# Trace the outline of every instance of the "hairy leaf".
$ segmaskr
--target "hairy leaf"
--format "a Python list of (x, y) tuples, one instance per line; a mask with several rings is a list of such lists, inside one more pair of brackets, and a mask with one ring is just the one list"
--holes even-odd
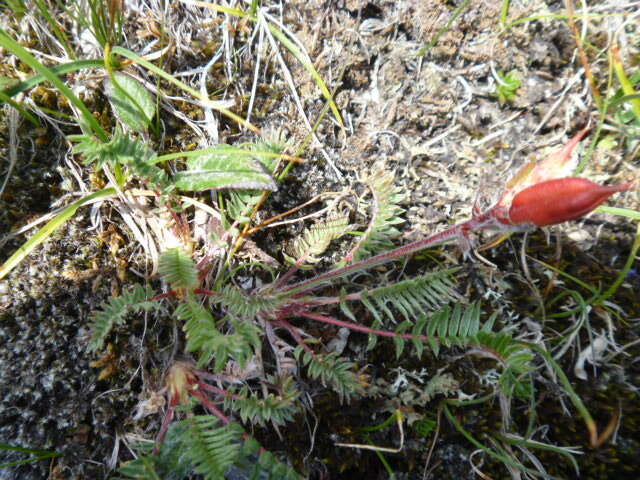
[(279, 380), (270, 378), (270, 383), (274, 383), (278, 380), (278, 389), (279, 393), (275, 396), (273, 393), (263, 396), (255, 392), (251, 392), (247, 386), (243, 386), (239, 391), (232, 390), (234, 397), (229, 396), (225, 398), (225, 404), (227, 408), (233, 409), (238, 411), (243, 422), (253, 424), (257, 423), (264, 426), (268, 422), (278, 425), (282, 425), (288, 421), (293, 420), (293, 417), (298, 408), (296, 401), (300, 393), (296, 388), (292, 377), (287, 377)]
[(223, 286), (221, 296), (215, 300), (224, 306), (229, 314), (235, 317), (243, 319), (254, 319), (260, 311), (267, 313), (274, 312), (278, 305), (277, 301), (271, 297), (258, 295), (247, 295), (238, 288), (230, 284)]
[(150, 287), (146, 286), (135, 285), (131, 290), (118, 297), (111, 298), (110, 301), (101, 305), (102, 310), (94, 313), (91, 327), (92, 333), (91, 340), (89, 344), (89, 350), (94, 352), (102, 348), (107, 337), (115, 325), (123, 324), (127, 314), (142, 310), (148, 311), (161, 308), (160, 302), (146, 301), (156, 293)]
[(317, 263), (321, 259), (317, 256), (322, 254), (328, 247), (331, 241), (341, 237), (350, 228), (348, 215), (341, 214), (337, 214), (315, 224), (305, 231), (303, 235), (295, 240), (288, 253), (285, 257), (289, 262), (300, 265), (306, 262), (311, 263)]
[(234, 189), (277, 190), (277, 185), (261, 162), (251, 158), (237, 153), (235, 148), (225, 145), (215, 147), (215, 152), (188, 158), (187, 163), (187, 170), (176, 173), (174, 180), (176, 187), (182, 190), (191, 191), (200, 191), (214, 189)]
[(135, 131), (142, 132), (148, 128), (155, 113), (156, 109), (156, 104), (154, 99), (150, 92), (139, 82), (128, 75), (119, 72), (115, 72), (112, 79), (107, 79), (105, 83), (105, 90), (115, 114), (120, 121)]
[[(455, 268), (427, 274), (416, 278), (405, 280), (381, 287), (361, 291), (358, 298), (367, 309), (371, 312), (378, 323), (382, 324), (384, 316), (391, 322), (397, 323), (398, 312), (406, 320), (414, 323), (419, 316), (428, 311), (436, 310), (451, 301), (459, 299), (459, 295), (454, 290), (453, 276), (459, 269)], [(343, 296), (342, 304), (346, 304), (346, 296)]]
[(399, 217), (405, 210), (397, 205), (406, 197), (399, 187), (394, 186), (394, 176), (392, 172), (377, 169), (363, 179), (371, 191), (373, 200), (370, 205), (362, 201), (361, 210), (371, 210), (371, 219), (367, 228), (363, 233), (358, 243), (344, 260), (348, 262), (365, 258), (389, 249), (393, 247), (392, 239), (398, 236), (400, 232), (395, 226), (405, 221)]
[(186, 302), (179, 305), (175, 312), (176, 317), (185, 322), (184, 328), (187, 338), (187, 352), (199, 352), (198, 365), (201, 367), (207, 365), (215, 358), (215, 371), (223, 371), (230, 359), (236, 360), (242, 369), (248, 360), (254, 356), (256, 351), (260, 346), (260, 332), (257, 326), (251, 322), (232, 319), (230, 322), (231, 330), (225, 333), (221, 332), (209, 311), (191, 297)]
[(74, 153), (81, 154), (85, 157), (84, 164), (96, 163), (96, 168), (101, 168), (105, 165), (122, 165), (127, 167), (142, 179), (148, 182), (150, 186), (166, 193), (170, 191), (173, 187), (165, 171), (154, 165), (154, 161), (157, 156), (153, 150), (140, 140), (127, 136), (121, 132), (116, 132), (111, 140), (103, 143), (93, 137), (82, 135), (72, 135), (67, 138), (78, 143), (74, 147)]
[(179, 248), (174, 248), (166, 251), (160, 256), (159, 263), (159, 273), (163, 276), (165, 281), (170, 284), (173, 288), (195, 288), (198, 284), (198, 270), (190, 255), (189, 255)]
[(362, 386), (357, 374), (354, 372), (355, 364), (346, 360), (335, 353), (323, 354), (311, 354), (305, 351), (302, 346), (298, 346), (294, 352), (296, 359), (300, 360), (301, 355), (303, 365), (307, 366), (307, 371), (310, 378), (319, 379), (324, 386), (330, 385), (340, 396), (348, 398), (352, 395), (362, 391)]
[(241, 451), (241, 437), (243, 430), (240, 425), (234, 422), (221, 426), (218, 418), (209, 415), (193, 416), (183, 422), (188, 423), (189, 429), (183, 437), (184, 453), (194, 466), (196, 472), (203, 475), (205, 480), (218, 480), (223, 477), (229, 468), (238, 458)]

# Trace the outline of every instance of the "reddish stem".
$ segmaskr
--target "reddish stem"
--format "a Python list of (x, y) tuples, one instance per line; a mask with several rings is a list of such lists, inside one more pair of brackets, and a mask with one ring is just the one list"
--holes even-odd
[(177, 295), (177, 293), (175, 290), (171, 290), (171, 291), (161, 294), (152, 297), (147, 300), (148, 301), (152, 301), (150, 302), (161, 300), (167, 298), (173, 297)]
[(240, 399), (241, 397), (209, 384), (205, 382), (198, 382), (198, 388), (212, 392), (223, 396), (235, 399)]
[[(347, 328), (365, 333), (394, 338), (400, 338), (409, 340), (418, 339), (425, 341), (433, 340), (440, 342), (438, 338), (430, 338), (424, 335), (416, 335), (405, 333), (402, 334), (383, 330), (379, 330), (353, 323), (342, 321), (332, 317), (317, 314), (309, 312), (303, 312), (299, 314), (306, 318), (338, 326)], [(489, 354), (499, 362), (505, 364), (504, 358), (495, 350), (484, 345), (470, 343), (465, 346), (478, 349)]]
[(225, 425), (230, 423), (231, 419), (222, 412), (221, 410), (217, 408), (204, 392), (199, 389), (200, 383), (199, 381), (198, 384), (191, 386), (190, 393), (199, 400), (206, 409), (212, 414), (219, 418)]
[(162, 423), (161, 428), (156, 439), (155, 445), (153, 451), (153, 455), (158, 455), (160, 451), (161, 445), (163, 442), (169, 427), (174, 417), (175, 413), (175, 409), (174, 400), (170, 398), (170, 404), (166, 412)]
[(219, 293), (211, 291), (204, 289), (198, 288), (193, 291), (196, 294), (208, 295), (209, 296), (222, 297), (223, 295)]
[(306, 318), (358, 331), (369, 334), (395, 338), (412, 339), (417, 338), (425, 341), (429, 340), (429, 337), (422, 335), (404, 334), (383, 330), (372, 329), (372, 328), (349, 322), (342, 321), (335, 318), (314, 313), (308, 312), (303, 312), (299, 314)]
[(428, 247), (449, 241), (455, 238), (464, 237), (470, 231), (480, 228), (493, 218), (492, 211), (463, 223), (455, 225), (442, 232), (435, 234), (423, 239), (374, 256), (347, 266), (332, 270), (307, 280), (302, 281), (284, 288), (280, 293), (288, 296), (303, 293), (321, 284), (350, 274), (359, 271), (367, 269), (409, 256), (414, 253)]
[(309, 347), (301, 336), (297, 331), (297, 329), (284, 319), (282, 319), (271, 322), (275, 325), (281, 326), (287, 330), (292, 336), (297, 343), (311, 356), (315, 356), (313, 350)]

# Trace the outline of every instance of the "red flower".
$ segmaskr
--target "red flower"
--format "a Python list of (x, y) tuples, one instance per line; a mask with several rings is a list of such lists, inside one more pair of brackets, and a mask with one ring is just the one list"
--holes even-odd
[(552, 154), (537, 164), (527, 163), (508, 184), (493, 211), (498, 223), (511, 226), (548, 226), (580, 218), (591, 212), (615, 193), (630, 190), (635, 184), (635, 180), (621, 185), (607, 186), (597, 184), (586, 179), (568, 176), (575, 169), (577, 161), (571, 157), (573, 151), (588, 130), (584, 129), (575, 136), (560, 150)]

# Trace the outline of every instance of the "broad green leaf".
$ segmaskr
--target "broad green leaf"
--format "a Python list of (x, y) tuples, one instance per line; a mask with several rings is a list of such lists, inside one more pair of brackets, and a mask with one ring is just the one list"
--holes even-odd
[(143, 58), (128, 50), (121, 47), (115, 46), (112, 50), (113, 54), (121, 55), (132, 60), (138, 65), (145, 67), (150, 71), (161, 77), (200, 100), (203, 105), (217, 111), (246, 128), (260, 135), (262, 134), (259, 129), (243, 118), (229, 110), (221, 106), (218, 102), (212, 101), (176, 78)]
[(155, 113), (156, 107), (155, 101), (153, 97), (149, 92), (141, 83), (129, 76), (121, 73), (114, 73), (113, 77), (109, 79), (105, 83), (105, 89), (109, 100), (116, 115), (120, 121), (135, 131), (142, 132), (147, 129)]
[(178, 189), (189, 191), (200, 191), (212, 189), (251, 189), (276, 191), (277, 185), (260, 162), (237, 154), (232, 147), (222, 145), (215, 148), (214, 152), (187, 159), (187, 170), (177, 173), (174, 178), (175, 184)]
[[(43, 74), (36, 74), (22, 81), (4, 83), (0, 79), (0, 89), (4, 89), (3, 93), (10, 97), (12, 97), (33, 87), (47, 80), (47, 77)], [(50, 72), (56, 76), (78, 71), (83, 69), (98, 68), (104, 67), (104, 60), (79, 60), (50, 67)]]

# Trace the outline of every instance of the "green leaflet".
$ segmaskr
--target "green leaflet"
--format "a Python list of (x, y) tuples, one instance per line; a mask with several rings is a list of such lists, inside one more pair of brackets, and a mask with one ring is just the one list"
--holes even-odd
[(203, 415), (194, 417), (185, 421), (190, 427), (187, 433), (183, 438), (184, 452), (194, 467), (195, 472), (202, 474), (206, 480), (216, 480), (222, 478), (228, 469), (239, 457), (241, 450), (241, 436), (243, 432), (242, 428), (239, 424), (232, 422), (226, 425), (220, 425), (219, 419), (213, 416)]
[(214, 368), (216, 372), (223, 371), (229, 360), (233, 359), (243, 368), (254, 355), (260, 344), (260, 338), (258, 328), (253, 322), (230, 319), (229, 324), (233, 331), (222, 332), (218, 327), (211, 313), (203, 306), (191, 298), (185, 303), (180, 304), (174, 313), (176, 317), (185, 322), (184, 328), (188, 341), (185, 349), (189, 352), (198, 352), (198, 367), (209, 365), (215, 359)]
[(190, 255), (178, 248), (174, 248), (168, 250), (161, 255), (159, 262), (159, 270), (165, 281), (171, 284), (172, 288), (192, 288), (198, 286), (198, 271)]
[(139, 132), (143, 132), (147, 130), (156, 111), (156, 104), (154, 98), (149, 92), (140, 82), (125, 74), (115, 72), (112, 77), (105, 82), (105, 90), (115, 114), (120, 121), (132, 129)]
[(341, 398), (350, 398), (352, 395), (362, 393), (362, 386), (359, 380), (358, 375), (355, 371), (355, 363), (348, 361), (334, 353), (312, 355), (307, 352), (299, 345), (294, 351), (295, 358), (307, 368), (307, 372), (310, 378), (315, 379), (319, 379), (324, 386), (329, 386), (338, 393)]
[(258, 424), (264, 426), (268, 421), (276, 425), (283, 425), (287, 422), (292, 421), (299, 406), (297, 400), (300, 394), (292, 377), (267, 377), (269, 382), (277, 386), (278, 394), (270, 393), (266, 394), (258, 392), (252, 392), (246, 385), (238, 390), (230, 389), (233, 396), (225, 397), (224, 404), (226, 408), (238, 411), (243, 423)]
[(92, 332), (91, 340), (88, 346), (89, 351), (95, 352), (101, 349), (114, 326), (123, 324), (126, 318), (127, 314), (142, 311), (158, 310), (163, 306), (158, 302), (147, 300), (154, 295), (154, 291), (148, 286), (135, 285), (132, 289), (122, 294), (122, 296), (111, 298), (109, 302), (103, 303), (100, 310), (95, 312), (93, 316), (91, 328)]
[(191, 191), (200, 191), (212, 189), (251, 189), (276, 191), (278, 186), (262, 164), (256, 160), (246, 158), (246, 155), (238, 155), (235, 148), (222, 145), (214, 148), (213, 152), (206, 154), (188, 158), (186, 170), (177, 173), (174, 178), (176, 187), (182, 190)]
[(252, 437), (243, 435), (244, 431), (240, 425), (234, 422), (224, 425), (215, 417), (210, 415), (199, 415), (171, 424), (158, 456), (151, 453), (152, 444), (143, 443), (132, 446), (139, 455), (136, 459), (122, 464), (118, 471), (118, 480), (180, 480), (192, 478), (194, 472), (201, 472), (204, 479), (241, 478), (256, 480), (297, 480), (302, 478), (293, 469), (266, 450)]
[(337, 213), (324, 220), (317, 222), (305, 231), (302, 235), (295, 239), (289, 251), (292, 256), (284, 254), (285, 259), (292, 264), (298, 263), (300, 267), (305, 263), (315, 264), (321, 260), (320, 255), (324, 253), (329, 246), (332, 240), (339, 238), (345, 234), (350, 227), (348, 214), (337, 214)]
[(92, 202), (92, 201), (113, 196), (117, 192), (112, 188), (107, 188), (90, 194), (72, 203), (54, 217), (48, 222), (35, 234), (28, 240), (0, 266), (0, 279), (4, 278), (13, 268), (17, 265), (39, 245), (45, 241), (53, 232), (61, 226), (69, 219), (74, 216), (76, 212), (79, 208)]
[(406, 320), (414, 322), (416, 318), (425, 312), (439, 309), (448, 302), (458, 300), (458, 296), (454, 289), (453, 276), (459, 269), (453, 268), (427, 274), (369, 290), (363, 290), (359, 299), (362, 303), (382, 325), (385, 318), (392, 323), (396, 323), (401, 315)]
[(370, 190), (372, 195), (371, 205), (369, 200), (361, 202), (359, 208), (364, 211), (371, 210), (371, 219), (357, 244), (346, 260), (360, 260), (393, 248), (393, 239), (399, 236), (400, 232), (395, 226), (404, 222), (401, 216), (405, 210), (398, 205), (407, 197), (400, 188), (395, 186), (393, 173), (382, 170), (377, 170), (364, 178), (364, 182)]

